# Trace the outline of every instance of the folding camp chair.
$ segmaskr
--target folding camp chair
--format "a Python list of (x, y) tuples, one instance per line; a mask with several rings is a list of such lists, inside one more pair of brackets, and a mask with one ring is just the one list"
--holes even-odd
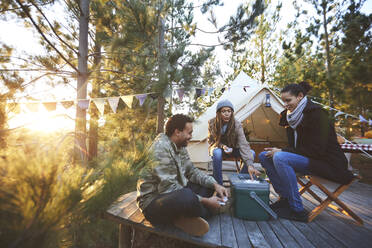
[(236, 169), (237, 173), (240, 173), (240, 171), (243, 166), (243, 161), (241, 157), (240, 156), (238, 157), (231, 156), (227, 157), (223, 156), (222, 160), (225, 161), (234, 161), (236, 166)]
[[(320, 203), (318, 206), (313, 209), (309, 215), (309, 222), (310, 222), (325, 209), (329, 207), (342, 213), (353, 218), (358, 224), (363, 225), (363, 220), (354, 213), (346, 204), (341, 201), (338, 197), (342, 193), (355, 181), (359, 180), (361, 178), (358, 176), (354, 177), (352, 181), (348, 184), (340, 185), (332, 192), (325, 187), (324, 184), (330, 184), (330, 181), (313, 175), (297, 175), (297, 179), (298, 183), (302, 186), (299, 191), (300, 195), (307, 192), (316, 200)], [(317, 194), (312, 190), (310, 188), (312, 185), (317, 186), (322, 192), (326, 194), (326, 199), (323, 199)], [(338, 203), (338, 206), (333, 205), (332, 202)]]

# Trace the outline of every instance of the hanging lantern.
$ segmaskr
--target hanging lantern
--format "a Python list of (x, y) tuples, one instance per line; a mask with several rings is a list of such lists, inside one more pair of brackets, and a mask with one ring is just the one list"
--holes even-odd
[(270, 99), (270, 95), (268, 92), (266, 95), (265, 103), (265, 107), (271, 107)]

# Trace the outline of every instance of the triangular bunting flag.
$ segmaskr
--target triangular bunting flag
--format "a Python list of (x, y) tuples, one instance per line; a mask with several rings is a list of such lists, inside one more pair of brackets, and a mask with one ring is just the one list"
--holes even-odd
[(341, 111), (338, 111), (335, 115), (334, 117), (337, 117), (345, 113)]
[(126, 96), (121, 96), (121, 98), (126, 104), (129, 108), (132, 108), (133, 99), (133, 95), (130, 95)]
[(211, 87), (213, 88), (209, 88), (208, 91), (208, 96), (210, 96), (213, 92), (215, 88)]
[(89, 108), (90, 99), (81, 99), (79, 100), (78, 101), (78, 106), (80, 109), (85, 110)]
[(65, 109), (67, 109), (74, 105), (74, 101), (62, 101), (60, 102)]
[(142, 106), (146, 98), (147, 98), (147, 94), (142, 94), (134, 96), (139, 100), (140, 106)]
[(184, 96), (185, 91), (182, 87), (182, 89), (176, 89), (176, 91), (180, 101), (184, 100), (183, 99), (183, 95)]
[(20, 104), (16, 103), (9, 103), (8, 106), (8, 110), (14, 113), (15, 114), (20, 114), (21, 110), (21, 108)]
[(205, 94), (206, 89), (202, 88), (196, 88), (196, 96), (197, 98), (200, 97), (200, 96)]
[(39, 103), (26, 103), (27, 108), (32, 112), (38, 112), (39, 108)]
[(359, 118), (360, 122), (364, 122), (368, 123), (368, 121), (361, 115), (359, 115)]
[(42, 103), (45, 108), (49, 111), (54, 111), (56, 110), (57, 102), (44, 102)]
[(108, 102), (113, 112), (116, 113), (116, 112), (120, 98), (121, 97), (110, 97), (112, 98), (108, 98)]
[(101, 115), (101, 117), (104, 113), (105, 102), (105, 98), (94, 98), (92, 99)]

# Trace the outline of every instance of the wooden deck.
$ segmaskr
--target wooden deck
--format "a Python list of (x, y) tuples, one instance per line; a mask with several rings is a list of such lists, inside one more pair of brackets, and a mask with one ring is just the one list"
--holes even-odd
[[(364, 226), (359, 226), (349, 217), (343, 215), (329, 208), (324, 211), (310, 223), (304, 223), (282, 219), (266, 221), (247, 221), (236, 218), (230, 213), (221, 214), (208, 220), (210, 224), (210, 230), (207, 234), (200, 238), (189, 236), (176, 228), (171, 226), (158, 226), (154, 227), (148, 222), (144, 218), (137, 206), (135, 201), (136, 195), (135, 191), (124, 196), (120, 199), (107, 211), (106, 216), (120, 224), (125, 224), (140, 229), (158, 233), (165, 236), (179, 239), (205, 247), (322, 247), (333, 247), (337, 248), (342, 247), (371, 247), (372, 241), (372, 186), (356, 182), (347, 190), (340, 197), (354, 212), (362, 218), (364, 222)], [(309, 210), (315, 207), (313, 200), (308, 194), (303, 197), (304, 207)], [(271, 193), (272, 199), (276, 197), (274, 192)]]

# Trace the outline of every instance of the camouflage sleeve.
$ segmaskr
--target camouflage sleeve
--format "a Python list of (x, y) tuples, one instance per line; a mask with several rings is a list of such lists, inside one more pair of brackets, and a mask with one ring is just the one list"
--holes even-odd
[(186, 178), (192, 182), (203, 186), (206, 187), (214, 189), (214, 184), (217, 184), (216, 180), (212, 177), (206, 174), (195, 167), (191, 161), (188, 154), (186, 150), (184, 155), (186, 159), (185, 158), (184, 164), (185, 162), (185, 170), (186, 168), (185, 174)]
[(153, 170), (154, 176), (158, 178), (159, 182), (157, 188), (159, 193), (166, 193), (171, 192), (175, 190), (182, 189), (182, 187), (179, 183), (177, 179), (178, 172), (175, 164), (173, 161), (169, 151), (166, 147), (161, 147), (161, 146), (154, 149), (153, 148), (153, 152), (156, 163)]

